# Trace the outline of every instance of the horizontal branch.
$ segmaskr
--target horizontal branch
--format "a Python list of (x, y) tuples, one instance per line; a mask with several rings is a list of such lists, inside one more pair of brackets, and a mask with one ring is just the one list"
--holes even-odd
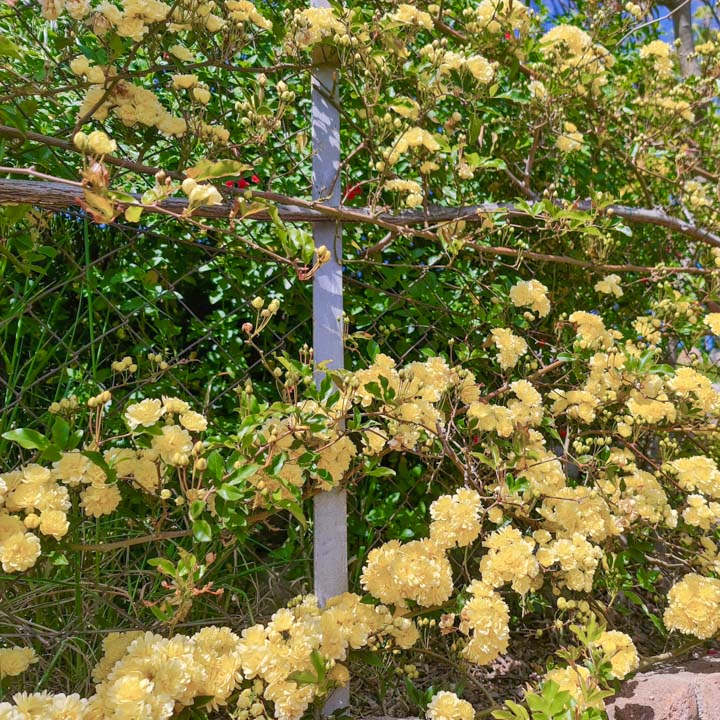
[[(336, 208), (317, 202), (266, 191), (252, 190), (252, 197), (276, 204), (281, 218), (288, 222), (320, 222), (329, 218), (345, 223), (368, 224), (383, 228), (395, 234), (421, 236), (433, 239), (437, 236), (427, 227), (460, 221), (481, 222), (491, 215), (520, 219), (537, 218), (526, 209), (516, 204), (491, 202), (461, 207), (430, 206), (427, 210), (405, 211), (399, 213), (375, 212), (368, 209), (343, 206)], [(60, 210), (79, 205), (81, 198), (76, 186), (59, 182), (0, 179), (0, 205), (25, 203), (48, 209)], [(661, 209), (636, 208), (620, 205), (612, 205), (601, 210), (605, 215), (611, 214), (629, 223), (662, 227), (702, 243), (720, 247), (720, 235), (670, 215)], [(552, 256), (507, 248), (488, 248), (475, 244), (474, 250), (491, 254), (523, 255), (527, 258), (552, 262), (564, 257), (563, 262), (585, 268), (594, 268), (597, 264), (562, 256)], [(217, 219), (229, 218), (233, 209), (233, 203), (226, 202), (217, 205), (198, 208), (192, 214), (197, 217)], [(145, 206), (145, 212), (169, 211), (180, 215), (188, 206), (185, 198), (170, 198), (155, 206)], [(271, 220), (270, 213), (261, 210), (247, 217), (248, 220), (267, 222)], [(593, 209), (590, 200), (573, 204), (573, 209), (590, 213)], [(643, 272), (644, 266), (618, 265), (612, 269)], [(683, 272), (693, 273), (693, 268), (682, 268)]]
[(469, 242), (465, 244), (479, 254), (510, 257), (519, 260), (527, 259), (535, 261), (569, 265), (583, 269), (613, 273), (635, 273), (647, 275), (653, 274), (660, 275), (686, 274), (693, 275), (710, 275), (720, 273), (720, 268), (711, 268), (676, 266), (644, 266), (632, 264), (620, 264), (598, 263), (583, 260), (563, 255), (555, 255), (535, 252), (530, 250), (497, 246), (486, 246), (473, 242)]
[[(31, 141), (51, 147), (55, 147), (78, 155), (79, 151), (72, 142), (49, 136), (44, 135), (30, 131), (22, 131), (16, 128), (0, 124), (0, 137), (4, 137), (26, 141)], [(124, 168), (142, 174), (154, 175), (158, 172), (158, 168), (153, 167), (138, 163), (131, 160), (126, 160), (105, 155), (103, 163)], [(173, 173), (167, 173), (169, 176)]]
[[(274, 193), (253, 190), (253, 196), (279, 204), (280, 216), (288, 222), (315, 222), (332, 217), (345, 222), (373, 224), (399, 233), (410, 226), (458, 221), (479, 222), (488, 214), (501, 213), (508, 217), (523, 218), (531, 217), (530, 213), (513, 203), (488, 203), (454, 208), (450, 207), (432, 206), (426, 210), (408, 211), (396, 214), (384, 213), (377, 214), (364, 209), (343, 207), (335, 208)], [(715, 247), (720, 247), (720, 235), (670, 215), (661, 209), (636, 208), (622, 205), (612, 205), (601, 209), (604, 214), (612, 214), (628, 223), (662, 227)], [(0, 136), (38, 143), (78, 153), (78, 149), (69, 141), (0, 124)], [(43, 191), (36, 187), (26, 199), (16, 199), (0, 194), (0, 204), (23, 202), (53, 209), (61, 209), (77, 203), (62, 198), (53, 191), (52, 204), (43, 204), (34, 197)], [(160, 169), (127, 159), (105, 156), (104, 163), (146, 175), (155, 175)], [(195, 211), (197, 216), (209, 218), (224, 218), (229, 216), (233, 204), (227, 203)], [(182, 212), (186, 205), (183, 199), (170, 199), (163, 207), (174, 212)], [(573, 209), (588, 212), (594, 209), (590, 199), (573, 204)], [(267, 213), (257, 213), (251, 218), (260, 221), (271, 220)], [(174, 171), (166, 171), (167, 176), (182, 180), (184, 174)], [(431, 234), (416, 230), (411, 234), (423, 236)], [(0, 193), (13, 193), (10, 188), (2, 188)]]

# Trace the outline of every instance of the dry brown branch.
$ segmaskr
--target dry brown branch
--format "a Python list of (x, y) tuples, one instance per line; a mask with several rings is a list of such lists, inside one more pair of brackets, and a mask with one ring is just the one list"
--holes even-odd
[[(427, 210), (396, 213), (383, 212), (375, 213), (367, 209), (346, 207), (332, 208), (316, 202), (263, 191), (252, 191), (252, 197), (277, 204), (280, 217), (287, 222), (317, 222), (330, 218), (346, 223), (368, 224), (383, 228), (395, 234), (420, 236), (436, 240), (436, 235), (428, 226), (436, 226), (461, 220), (468, 222), (482, 222), (489, 215), (527, 219), (535, 217), (522, 207), (511, 203), (489, 203), (455, 208), (451, 207), (430, 206)], [(0, 205), (25, 203), (48, 209), (60, 210), (79, 204), (79, 194), (76, 182), (43, 182), (9, 179), (0, 179)], [(616, 272), (706, 274), (715, 272), (704, 268), (678, 267), (658, 269), (632, 264), (617, 265), (599, 264), (570, 257), (539, 253), (528, 250), (467, 243), (473, 250), (482, 254), (519, 258), (570, 265), (581, 268)], [(663, 210), (614, 205), (603, 209), (630, 223), (662, 227), (690, 238), (720, 248), (720, 236), (710, 231), (669, 215)], [(230, 201), (221, 204), (197, 209), (194, 214), (198, 217), (221, 219), (230, 217), (233, 205)], [(145, 208), (146, 212), (168, 212), (179, 215), (188, 207), (185, 198), (170, 198), (154, 207)], [(271, 219), (268, 212), (260, 211), (248, 216), (250, 220), (267, 222)], [(588, 212), (592, 210), (591, 201), (574, 204), (575, 209)]]

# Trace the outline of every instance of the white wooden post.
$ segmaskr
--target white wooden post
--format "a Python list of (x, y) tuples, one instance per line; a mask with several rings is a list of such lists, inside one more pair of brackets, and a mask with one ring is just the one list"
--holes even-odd
[[(333, 50), (320, 48), (315, 52), (312, 85), (312, 192), (313, 198), (331, 206), (339, 206), (341, 201), (340, 164), (340, 124), (337, 59)], [(315, 222), (313, 230), (315, 247), (327, 246), (333, 258), (317, 272), (313, 281), (313, 342), (315, 363), (326, 363), (329, 369), (343, 369), (343, 341), (342, 230), (340, 222)], [(322, 606), (330, 598), (348, 590), (347, 530), (347, 511), (346, 490), (337, 488), (317, 495), (314, 501), (314, 591)], [(335, 690), (326, 703), (322, 713), (326, 715), (349, 704), (349, 687)], [(327, 0), (311, 0), (312, 7), (329, 7)], [(324, 376), (323, 371), (316, 371), (315, 378), (318, 385)]]

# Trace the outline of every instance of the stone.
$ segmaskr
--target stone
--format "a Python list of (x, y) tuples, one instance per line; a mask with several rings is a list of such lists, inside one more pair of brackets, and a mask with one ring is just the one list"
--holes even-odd
[(620, 692), (607, 703), (608, 720), (720, 720), (720, 658), (705, 657), (700, 659), (664, 666), (638, 675), (622, 684)]

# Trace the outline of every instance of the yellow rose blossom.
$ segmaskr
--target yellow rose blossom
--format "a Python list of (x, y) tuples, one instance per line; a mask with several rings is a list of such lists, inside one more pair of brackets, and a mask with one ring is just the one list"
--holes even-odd
[(547, 528), (560, 537), (572, 537), (577, 533), (596, 542), (600, 542), (611, 536), (620, 534), (621, 529), (611, 513), (607, 503), (596, 490), (582, 486), (573, 488), (567, 487), (558, 490), (555, 494), (544, 499), (539, 512), (545, 519)]
[(561, 577), (562, 584), (575, 591), (591, 592), (595, 571), (603, 553), (600, 548), (591, 544), (580, 533), (576, 533), (570, 538), (561, 538), (539, 549), (536, 555), (539, 564), (548, 569), (555, 563), (559, 563), (562, 572)]
[(541, 584), (540, 568), (534, 555), (535, 543), (532, 539), (524, 538), (516, 528), (507, 527), (491, 534), (482, 544), (490, 551), (481, 559), (480, 566), (483, 581), (492, 587), (499, 587), (510, 582), (512, 589), (522, 595), (526, 594), (530, 589), (538, 587), (538, 580)]
[(614, 273), (606, 276), (594, 285), (594, 289), (598, 292), (606, 294), (611, 294), (618, 298), (623, 297), (623, 290), (620, 284), (620, 277)]
[(712, 498), (720, 498), (720, 471), (713, 459), (705, 456), (693, 456), (674, 460), (666, 464), (663, 469), (675, 473), (678, 483), (684, 490), (692, 492), (696, 490)]
[(389, 153), (387, 159), (389, 164), (393, 165), (399, 160), (400, 156), (409, 150), (415, 148), (424, 148), (431, 152), (437, 152), (440, 148), (440, 146), (431, 133), (419, 127), (414, 127), (408, 129), (397, 139)]
[(529, 281), (519, 281), (510, 288), (510, 299), (515, 307), (528, 307), (540, 317), (544, 317), (548, 315), (551, 308), (550, 303), (547, 297), (548, 288), (538, 281), (533, 279)]
[(701, 495), (689, 495), (687, 499), (687, 505), (682, 514), (683, 520), (688, 524), (702, 529), (708, 531), (720, 522), (720, 503), (714, 502), (708, 503), (706, 499)]
[(673, 586), (668, 593), (668, 606), (664, 613), (663, 620), (668, 629), (675, 630), (692, 635), (700, 639), (708, 639), (715, 634), (720, 626), (720, 580), (705, 577), (692, 573), (687, 575)]
[(597, 642), (598, 646), (602, 649), (606, 657), (610, 662), (612, 669), (612, 673), (614, 677), (621, 680), (631, 673), (637, 670), (639, 666), (639, 659), (637, 651), (631, 638), (624, 633), (617, 631), (604, 631)]
[(720, 335), (720, 313), (710, 313), (705, 316), (703, 320), (704, 324), (709, 327), (713, 334)]
[(336, 34), (343, 34), (346, 29), (331, 7), (319, 7), (295, 11), (293, 22), (293, 31), (291, 35), (294, 44), (300, 49), (307, 49), (327, 38), (331, 38)]
[(40, 541), (35, 535), (29, 532), (16, 532), (0, 541), (0, 563), (5, 573), (21, 572), (34, 566), (41, 553)]
[(206, 418), (199, 413), (192, 411), (188, 411), (179, 416), (179, 422), (183, 427), (191, 432), (202, 432), (206, 430), (208, 425)]
[(403, 607), (406, 600), (412, 600), (422, 606), (427, 607), (441, 604), (449, 598), (452, 592), (452, 577), (451, 568), (443, 549), (431, 540), (420, 540), (402, 544), (398, 541), (393, 540), (371, 551), (361, 578), (362, 585), (365, 590), (385, 603)]
[(127, 407), (124, 416), (130, 429), (134, 430), (139, 426), (149, 427), (155, 424), (163, 415), (165, 411), (159, 399), (145, 399), (138, 403), (133, 404)]
[(434, 27), (431, 16), (426, 12), (419, 9), (411, 5), (402, 3), (398, 6), (395, 12), (386, 16), (392, 21), (404, 25), (412, 25), (421, 27), (430, 30)]
[(81, 494), (81, 505), (87, 515), (97, 518), (111, 513), (116, 509), (120, 502), (121, 498), (120, 492), (116, 485), (109, 486), (91, 486), (85, 489)]
[(673, 48), (667, 43), (660, 40), (654, 40), (640, 48), (639, 53), (640, 58), (652, 58), (655, 71), (663, 78), (672, 74), (673, 67), (672, 56)]
[(187, 412), (191, 409), (188, 403), (176, 397), (172, 397), (162, 396), (162, 402), (165, 412), (169, 414), (182, 414)]
[(584, 136), (579, 132), (574, 124), (569, 122), (564, 122), (564, 131), (558, 137), (556, 141), (556, 146), (561, 152), (566, 153), (573, 152), (580, 149), (583, 144)]
[(557, 416), (565, 414), (569, 417), (587, 423), (591, 423), (595, 418), (596, 410), (600, 403), (597, 397), (584, 390), (576, 390), (564, 391), (560, 389), (555, 389), (548, 393), (548, 399), (553, 401), (552, 413)]
[(470, 544), (479, 536), (481, 527), (479, 517), (481, 506), (480, 496), (477, 491), (467, 488), (459, 488), (454, 495), (442, 495), (430, 505), (430, 513), (432, 520), (430, 527), (430, 537), (440, 548), (464, 547)]
[(164, 462), (170, 465), (184, 464), (192, 450), (193, 445), (192, 438), (186, 430), (176, 425), (171, 425), (162, 427), (160, 435), (153, 436), (151, 442), (151, 446), (160, 456)]
[(512, 331), (506, 328), (496, 328), (491, 333), (494, 342), (499, 351), (498, 361), (502, 369), (509, 369), (515, 366), (521, 356), (527, 353), (528, 347), (526, 341), (522, 338), (512, 333)]
[(48, 509), (43, 511), (40, 515), (39, 529), (42, 534), (51, 536), (58, 541), (67, 534), (69, 527), (69, 522), (64, 511)]
[(258, 12), (254, 4), (248, 0), (227, 0), (226, 6), (230, 14), (231, 19), (236, 23), (242, 23), (249, 22), (258, 27), (267, 30), (272, 30), (272, 22), (267, 19)]
[(577, 332), (580, 339), (578, 344), (582, 347), (600, 349), (606, 350), (613, 346), (615, 339), (621, 336), (615, 331), (610, 331), (606, 330), (603, 319), (598, 315), (582, 311), (576, 311), (569, 316), (569, 322), (577, 324)]
[(475, 425), (479, 430), (491, 432), (496, 432), (502, 437), (509, 437), (514, 432), (513, 414), (511, 410), (502, 406), (491, 405), (478, 401), (470, 404), (467, 413), (468, 418), (475, 421)]
[(35, 652), (32, 648), (24, 647), (13, 647), (9, 648), (0, 648), (0, 678), (17, 676), (24, 672), (30, 665), (38, 661)]
[(475, 713), (473, 706), (467, 701), (459, 699), (455, 693), (444, 691), (440, 691), (434, 695), (432, 700), (427, 707), (426, 716), (428, 720), (473, 720)]
[(462, 652), (463, 656), (472, 663), (483, 665), (491, 662), (507, 650), (509, 639), (509, 609), (499, 594), (484, 582), (474, 581), (468, 588), (470, 598), (461, 611), (459, 630), (470, 638)]

